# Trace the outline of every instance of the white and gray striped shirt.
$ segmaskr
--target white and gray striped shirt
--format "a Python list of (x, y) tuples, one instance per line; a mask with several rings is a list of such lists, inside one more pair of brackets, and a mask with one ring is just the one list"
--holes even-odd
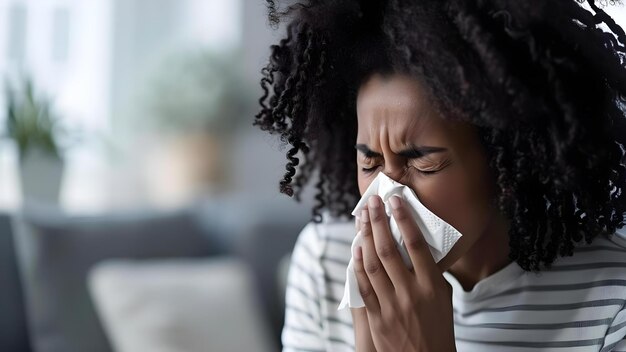
[[(524, 271), (514, 262), (477, 283), (471, 292), (464, 291), (458, 281), (447, 271), (444, 276), (452, 286), (456, 345), (458, 351), (526, 351), (530, 350), (586, 352), (591, 351), (626, 351), (626, 237), (618, 233), (610, 237), (599, 237), (590, 245), (581, 246), (575, 250), (574, 256), (558, 258), (552, 268), (536, 274)], [(350, 247), (355, 232), (353, 223), (326, 220), (319, 224), (310, 223), (300, 233), (291, 258), (286, 295), (285, 324), (282, 333), (283, 352), (302, 351), (354, 351), (354, 333), (349, 309), (337, 311), (344, 287), (346, 267), (351, 256)]]

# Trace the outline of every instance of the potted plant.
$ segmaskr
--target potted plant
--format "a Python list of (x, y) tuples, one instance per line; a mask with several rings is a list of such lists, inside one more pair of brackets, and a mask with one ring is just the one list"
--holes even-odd
[(252, 94), (249, 87), (245, 84), (237, 65), (239, 55), (235, 53), (217, 53), (203, 48), (166, 55), (147, 71), (133, 101), (137, 103), (136, 110), (132, 112), (131, 130), (156, 135), (156, 142), (149, 148), (151, 155), (145, 157), (150, 163), (147, 183), (156, 200), (163, 199), (169, 201), (173, 199), (184, 201), (202, 194), (215, 194), (229, 189), (230, 174), (232, 159), (232, 141), (234, 133), (246, 122), (251, 113)]
[(9, 138), (13, 140), (17, 147), (18, 155), (22, 196), (23, 202), (27, 203), (34, 200), (49, 203), (58, 203), (61, 187), (64, 164), (57, 140), (56, 134), (60, 128), (57, 117), (52, 113), (49, 101), (44, 98), (36, 96), (31, 79), (25, 79), (22, 87), (16, 89), (7, 83), (6, 88), (6, 131)]

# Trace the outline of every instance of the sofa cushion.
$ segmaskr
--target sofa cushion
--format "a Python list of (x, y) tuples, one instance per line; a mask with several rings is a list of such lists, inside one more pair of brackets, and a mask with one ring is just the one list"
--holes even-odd
[(268, 326), (260, 313), (260, 306), (248, 267), (239, 260), (227, 257), (214, 257), (209, 259), (128, 260), (111, 260), (100, 263), (91, 272), (89, 281), (91, 292), (111, 342), (116, 352), (134, 352), (141, 351), (161, 352), (246, 351), (268, 352), (277, 350)]
[(187, 210), (168, 213), (141, 213), (112, 215), (93, 217), (69, 217), (48, 212), (33, 212), (17, 215), (12, 226), (15, 230), (19, 261), (25, 293), (32, 343), (37, 352), (110, 352), (111, 348), (102, 328), (87, 291), (86, 278), (89, 271), (96, 263), (109, 258), (127, 258), (138, 259), (209, 256), (220, 252), (211, 244), (210, 235), (201, 231)]

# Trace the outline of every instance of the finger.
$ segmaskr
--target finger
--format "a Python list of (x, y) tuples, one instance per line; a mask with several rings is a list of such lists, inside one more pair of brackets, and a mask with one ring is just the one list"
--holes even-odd
[(361, 216), (362, 222), (361, 227), (363, 260), (363, 267), (380, 302), (382, 298), (389, 298), (395, 296), (395, 290), (385, 269), (376, 252), (371, 225), (369, 217), (369, 211), (364, 209)]
[(357, 246), (353, 255), (354, 259), (354, 269), (360, 294), (362, 298), (367, 309), (373, 312), (380, 312), (380, 305), (375, 291), (365, 271), (363, 263), (363, 254), (361, 246)]
[(389, 219), (384, 210), (384, 206), (379, 196), (373, 195), (368, 200), (369, 217), (373, 234), (373, 238), (376, 252), (386, 271), (394, 287), (401, 290), (405, 289), (406, 284), (409, 280), (410, 275), (406, 266), (397, 248), (396, 242), (391, 233), (389, 225)]
[(358, 327), (364, 327), (366, 324), (368, 320), (367, 321), (367, 316), (366, 309), (363, 307), (359, 308), (350, 308), (351, 313), (355, 329)]
[(355, 351), (375, 351), (374, 345), (368, 319), (367, 312), (365, 308), (351, 308), (351, 312), (355, 336)]
[(411, 210), (401, 198), (397, 196), (391, 196), (390, 201), (393, 211), (393, 216), (399, 228), (412, 263), (414, 268), (415, 275), (419, 277), (434, 277), (440, 273), (427, 243), (415, 220), (413, 219)]

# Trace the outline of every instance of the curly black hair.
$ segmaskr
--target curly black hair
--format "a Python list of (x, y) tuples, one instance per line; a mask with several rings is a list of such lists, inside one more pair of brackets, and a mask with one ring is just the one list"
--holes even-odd
[(284, 144), (288, 144), (286, 172), (280, 184), (280, 191), (298, 199), (304, 187), (315, 179), (316, 203), (313, 209), (313, 221), (320, 221), (322, 210), (336, 216), (348, 216), (359, 196), (354, 151), (356, 140), (356, 96), (359, 86), (372, 73), (402, 72), (417, 77), (424, 82), (438, 111), (446, 118), (466, 121), (476, 126), (497, 181), (496, 205), (510, 221), (510, 258), (527, 271), (549, 267), (558, 256), (571, 256), (577, 242), (591, 243), (597, 235), (611, 233), (623, 226), (626, 209), (626, 34), (605, 11), (591, 0), (555, 0), (386, 0), (312, 0), (289, 5), (282, 9), (276, 1), (268, 0), (269, 21), (275, 28), (286, 22), (286, 36), (272, 47), (269, 62), (262, 70), (260, 109), (253, 123), (262, 129), (279, 135)]

